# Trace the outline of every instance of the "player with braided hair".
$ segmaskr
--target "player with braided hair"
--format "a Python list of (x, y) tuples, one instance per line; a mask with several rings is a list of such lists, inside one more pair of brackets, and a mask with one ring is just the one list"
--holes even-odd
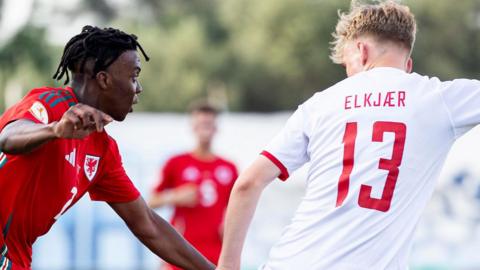
[(141, 68), (138, 48), (148, 62), (148, 57), (134, 35), (127, 34), (117, 29), (85, 26), (80, 34), (76, 35), (67, 43), (60, 63), (54, 77), (60, 80), (66, 74), (65, 84), (69, 83), (71, 74), (71, 85), (63, 88), (44, 87), (31, 90), (21, 101), (6, 111), (0, 118), (0, 189), (3, 193), (0, 197), (0, 269), (22, 270), (31, 268), (32, 246), (36, 239), (47, 232), (56, 220), (88, 191), (92, 200), (107, 202), (124, 221), (135, 236), (147, 247), (164, 260), (185, 269), (214, 269), (213, 265), (201, 255), (189, 244), (165, 221), (148, 208), (124, 170), (116, 142), (104, 131), (104, 126), (114, 120), (123, 121), (137, 101), (142, 89), (138, 79)]
[(74, 70), (76, 64), (79, 64), (79, 71), (82, 73), (85, 60), (90, 57), (96, 58), (93, 70), (93, 76), (110, 65), (124, 50), (133, 50), (140, 49), (147, 62), (149, 59), (142, 47), (138, 42), (136, 36), (132, 34), (127, 34), (115, 28), (109, 28), (101, 29), (97, 27), (87, 25), (82, 30), (82, 32), (74, 37), (66, 44), (62, 58), (57, 70), (53, 78), (60, 80), (65, 73), (67, 78), (65, 84), (69, 84), (69, 77), (67, 69)]

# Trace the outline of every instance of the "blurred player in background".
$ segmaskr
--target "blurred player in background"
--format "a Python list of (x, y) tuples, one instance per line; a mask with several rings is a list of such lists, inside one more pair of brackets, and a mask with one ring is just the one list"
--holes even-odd
[(66, 44), (60, 64), (54, 78), (59, 79), (66, 75), (66, 85), (69, 81), (69, 70), (72, 76), (72, 87), (58, 88), (44, 87), (31, 90), (21, 101), (6, 111), (0, 119), (0, 161), (0, 224), (2, 231), (0, 235), (0, 269), (30, 269), (33, 244), (38, 237), (48, 232), (55, 221), (87, 192), (93, 200), (106, 201), (124, 221), (135, 236), (147, 247), (160, 257), (185, 269), (214, 269), (212, 265), (191, 246), (165, 221), (148, 208), (124, 170), (116, 142), (104, 131), (104, 126), (113, 121), (123, 121), (138, 99), (138, 95), (142, 90), (138, 80), (141, 68), (137, 48), (146, 56), (136, 37), (116, 29), (85, 26), (80, 34), (76, 35)]
[(277, 177), (285, 181), (290, 174), (305, 163), (310, 162), (306, 193), (292, 221), (270, 253), (268, 261), (261, 269), (276, 270), (304, 269), (309, 270), (403, 270), (408, 269), (408, 260), (415, 228), (423, 210), (432, 193), (441, 168), (452, 145), (456, 140), (480, 122), (480, 81), (461, 79), (447, 82), (413, 73), (411, 54), (416, 34), (416, 22), (408, 7), (392, 1), (384, 1), (373, 5), (353, 4), (349, 13), (341, 14), (334, 35), (332, 60), (345, 66), (348, 78), (315, 95), (297, 108), (283, 129), (269, 144), (265, 150), (239, 178), (234, 187), (227, 213), (224, 244), (218, 270), (240, 270), (240, 257), (246, 233), (262, 190)]
[[(237, 171), (234, 164), (220, 157), (212, 152), (212, 143), (217, 130), (217, 109), (205, 102), (197, 102), (190, 108), (192, 130), (196, 140), (196, 147), (190, 152), (175, 156), (168, 160), (162, 170), (160, 180), (149, 201), (149, 206), (154, 208), (169, 205), (175, 207), (171, 223), (189, 242), (211, 261), (216, 263), (221, 252), (224, 216), (230, 193), (237, 176)], [(170, 265), (166, 265), (165, 269), (180, 269)]]

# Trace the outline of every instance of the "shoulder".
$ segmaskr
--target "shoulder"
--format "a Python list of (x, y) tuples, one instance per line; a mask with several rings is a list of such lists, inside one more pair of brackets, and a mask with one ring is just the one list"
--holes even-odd
[(47, 124), (60, 119), (65, 111), (72, 105), (76, 103), (76, 100), (71, 89), (44, 87), (36, 88), (31, 90), (17, 103), (4, 112), (0, 120), (0, 126), (2, 127), (10, 121), (24, 118), (35, 122)]
[(60, 105), (65, 105), (69, 107), (77, 103), (75, 96), (72, 89), (68, 87), (64, 88), (40, 87), (42, 88), (36, 88), (31, 90), (27, 95), (27, 97), (34, 97), (41, 101), (50, 108), (54, 108)]
[(100, 133), (97, 133), (91, 134), (95, 136), (96, 140), (100, 142), (106, 142), (109, 148), (113, 150), (118, 150), (118, 145), (115, 139), (108, 134), (106, 130), (104, 130), (104, 131)]
[(294, 110), (294, 114), (298, 116), (296, 117), (306, 118), (317, 110), (321, 110), (322, 106), (321, 104), (325, 102), (326, 96), (325, 90), (323, 91), (319, 91), (315, 93), (310, 97), (302, 103), (298, 105), (298, 107)]
[(68, 108), (78, 103), (71, 88), (62, 88), (42, 87), (33, 89), (25, 96), (25, 99), (30, 99), (35, 103), (32, 106), (44, 107), (46, 111), (48, 111), (53, 120), (59, 119)]
[(192, 159), (190, 154), (188, 153), (180, 153), (182, 154), (178, 154), (174, 155), (167, 160), (166, 163), (167, 165), (171, 165), (181, 163), (183, 163)]
[(222, 157), (218, 156), (217, 157), (217, 164), (223, 166), (225, 166), (233, 170), (233, 171), (237, 171), (237, 168), (235, 164), (231, 161)]
[(440, 81), (440, 80), (436, 78), (432, 78), (435, 79), (436, 79), (440, 85), (441, 83), (442, 88), (455, 88), (459, 89), (467, 87), (467, 88), (473, 86), (477, 88), (480, 84), (480, 81), (478, 80), (462, 78), (460, 78), (448, 81)]
[(230, 166), (235, 167), (234, 163), (231, 161), (223, 157), (217, 155), (216, 157), (218, 160), (218, 162), (223, 164), (226, 165)]

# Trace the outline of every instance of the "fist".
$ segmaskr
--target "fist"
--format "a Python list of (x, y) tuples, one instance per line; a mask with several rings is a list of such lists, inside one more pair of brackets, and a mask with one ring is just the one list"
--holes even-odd
[(101, 133), (106, 125), (114, 120), (108, 115), (99, 110), (87, 105), (79, 103), (69, 108), (63, 115), (59, 122), (53, 122), (53, 130), (56, 137), (70, 139), (82, 139), (96, 131)]

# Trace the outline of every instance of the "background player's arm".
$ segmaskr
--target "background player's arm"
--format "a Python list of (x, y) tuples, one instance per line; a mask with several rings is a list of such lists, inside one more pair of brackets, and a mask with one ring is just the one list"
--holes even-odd
[(21, 154), (30, 152), (42, 145), (56, 138), (84, 138), (94, 131), (101, 132), (106, 124), (110, 123), (113, 119), (104, 113), (90, 106), (82, 104), (76, 104), (64, 113), (60, 121), (47, 124), (40, 124), (29, 120), (21, 119), (17, 120), (6, 125), (0, 134), (0, 150), (9, 154)]
[(152, 210), (148, 208), (143, 199), (140, 197), (134, 201), (126, 203), (109, 203), (114, 210), (125, 222), (129, 228), (141, 242), (153, 252), (164, 260), (175, 265), (187, 270), (206, 270), (215, 269), (215, 266), (206, 259), (182, 237), (172, 228), (170, 224), (160, 217)]
[(227, 210), (222, 251), (219, 262), (218, 269), (225, 270), (240, 270), (240, 265), (241, 253), (248, 228), (255, 211), (256, 206), (263, 189), (277, 177), (281, 174), (280, 169), (268, 159), (264, 156), (260, 155), (249, 168), (240, 175), (233, 188), (230, 198)]
[(187, 184), (174, 188), (169, 189), (162, 191), (153, 193), (148, 201), (148, 206), (154, 208), (162, 207), (163, 206), (168, 205), (186, 207), (194, 207), (198, 202), (198, 187), (194, 184)]

